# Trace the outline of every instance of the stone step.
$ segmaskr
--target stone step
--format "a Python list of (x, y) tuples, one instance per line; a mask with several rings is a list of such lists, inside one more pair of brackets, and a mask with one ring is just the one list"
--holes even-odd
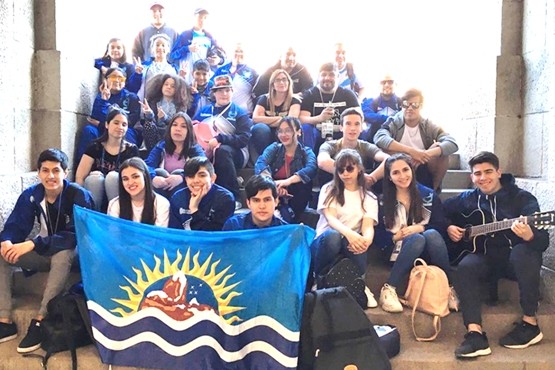
[(457, 189), (472, 188), (472, 182), (470, 178), (470, 171), (464, 170), (448, 170), (442, 182), (442, 189)]
[(446, 201), (444, 200), (457, 196), (463, 192), (469, 190), (468, 188), (451, 189), (447, 188), (443, 188), (441, 193), (439, 196), (439, 197), (442, 201)]

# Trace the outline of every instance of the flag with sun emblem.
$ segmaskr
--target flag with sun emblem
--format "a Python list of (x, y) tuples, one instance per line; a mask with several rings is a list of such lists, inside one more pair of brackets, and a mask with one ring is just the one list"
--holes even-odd
[(295, 369), (297, 364), (303, 298), (310, 261), (309, 247), (315, 232), (306, 226), (292, 225), (253, 230), (226, 232), (200, 232), (160, 228), (111, 217), (75, 206), (75, 222), (82, 276), (95, 339), (103, 362), (114, 365), (172, 369)]

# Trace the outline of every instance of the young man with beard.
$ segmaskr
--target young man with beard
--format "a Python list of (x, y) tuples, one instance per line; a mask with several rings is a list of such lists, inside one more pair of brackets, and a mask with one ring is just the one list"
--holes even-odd
[(326, 63), (320, 66), (318, 84), (304, 93), (299, 118), (303, 124), (304, 145), (311, 147), (317, 153), (320, 146), (326, 140), (338, 139), (342, 137), (340, 117), (341, 113), (348, 108), (360, 107), (356, 95), (353, 91), (337, 86), (337, 71), (336, 66), (332, 63)]
[(380, 148), (389, 154), (401, 152), (410, 155), (416, 165), (416, 175), (418, 182), (440, 193), (443, 178), (448, 169), (449, 155), (454, 153), (458, 150), (458, 146), (454, 138), (444, 131), (441, 127), (434, 124), (428, 119), (422, 117), (420, 112), (422, 108), (424, 99), (421, 91), (416, 89), (410, 89), (402, 96), (402, 111), (387, 119), (374, 137), (374, 143)]
[[(545, 230), (540, 230), (518, 219), (511, 223), (510, 229), (501, 230), (475, 239), (473, 246), (477, 248), (471, 253), (464, 254), (456, 270), (455, 288), (459, 295), (464, 324), (467, 330), (464, 341), (455, 351), (456, 358), (471, 358), (490, 354), (491, 352), (486, 334), (483, 330), (481, 311), (481, 285), (487, 281), (497, 292), (497, 279), (507, 277), (517, 280), (520, 293), (520, 305), (523, 313), (521, 321), (515, 324), (512, 330), (498, 341), (500, 345), (512, 349), (521, 349), (540, 342), (543, 337), (536, 315), (539, 306), (540, 290), (540, 272), (542, 264), (542, 255), (549, 245), (549, 233)], [(497, 156), (490, 152), (480, 152), (469, 160), (472, 181), (476, 188), (464, 192), (458, 196), (444, 201), (445, 213), (451, 222), (447, 230), (450, 241), (460, 243), (465, 233), (464, 227), (470, 224), (474, 226), (531, 215), (540, 211), (537, 199), (530, 193), (516, 186), (514, 177), (510, 174), (502, 174)]]
[(227, 220), (223, 227), (223, 231), (227, 231), (251, 229), (258, 229), (268, 227), (278, 226), (288, 224), (278, 217), (274, 216), (274, 212), (279, 202), (278, 194), (276, 186), (271, 177), (262, 175), (253, 175), (247, 182), (245, 186), (246, 198), (247, 205), (250, 211), (242, 214), (236, 215)]
[[(47, 278), (40, 307), (36, 316), (32, 319), (26, 335), (17, 347), (18, 353), (28, 353), (40, 348), (43, 337), (41, 322), (47, 313), (47, 305), (50, 300), (63, 291), (76, 255), (76, 239), (73, 214), (74, 205), (92, 209), (94, 205), (92, 196), (88, 191), (77, 184), (66, 180), (68, 172), (68, 156), (58, 149), (47, 149), (40, 154), (37, 162), (39, 183), (28, 188), (21, 194), (0, 235), (0, 343), (17, 338), (17, 328), (11, 317), (12, 305), (12, 266), (20, 267), (28, 272), (33, 271), (48, 272)], [(40, 231), (36, 237), (29, 239), (36, 221), (40, 224)]]

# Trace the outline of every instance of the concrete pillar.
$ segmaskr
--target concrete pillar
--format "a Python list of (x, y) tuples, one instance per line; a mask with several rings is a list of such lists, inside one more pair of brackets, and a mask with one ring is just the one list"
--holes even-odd
[(523, 153), (522, 127), (523, 95), (522, 87), (523, 83), (522, 34), (523, 14), (523, 5), (522, 0), (502, 0), (501, 32), (501, 53), (497, 59), (497, 72), (495, 110), (494, 151), (499, 157), (504, 171), (519, 175), (523, 173), (522, 164), (522, 155), (515, 156), (514, 153)]

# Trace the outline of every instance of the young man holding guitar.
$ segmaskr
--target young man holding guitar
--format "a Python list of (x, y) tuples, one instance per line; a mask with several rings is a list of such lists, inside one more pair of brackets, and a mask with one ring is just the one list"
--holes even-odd
[[(538, 229), (543, 221), (534, 222), (536, 217), (545, 219), (545, 225), (553, 225), (553, 214), (541, 215), (537, 199), (530, 193), (516, 186), (513, 175), (500, 173), (498, 156), (490, 152), (480, 152), (469, 160), (472, 181), (476, 188), (465, 192), (456, 197), (446, 200), (444, 204), (447, 216), (450, 220), (450, 225), (447, 230), (448, 235), (452, 242), (464, 245), (466, 239), (470, 239), (466, 244), (467, 252), (460, 255), (455, 282), (455, 287), (460, 299), (464, 323), (468, 331), (463, 342), (455, 351), (456, 358), (469, 358), (491, 354), (486, 333), (482, 331), (481, 305), (481, 282), (492, 279), (495, 294), (497, 280), (502, 277), (509, 277), (517, 280), (520, 292), (520, 303), (523, 313), (522, 321), (515, 325), (514, 329), (499, 340), (500, 345), (509, 348), (525, 348), (541, 341), (543, 337), (536, 318), (539, 298), (540, 270), (542, 263), (542, 254), (549, 245), (548, 231)], [(466, 226), (475, 226), (489, 224), (480, 230)], [(501, 221), (516, 218), (511, 222), (502, 225)]]

